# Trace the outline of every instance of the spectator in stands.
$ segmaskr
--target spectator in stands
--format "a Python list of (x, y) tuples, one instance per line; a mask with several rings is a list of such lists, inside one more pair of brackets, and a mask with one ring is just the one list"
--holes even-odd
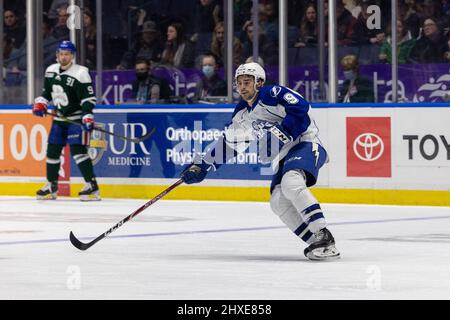
[(337, 24), (337, 42), (338, 46), (348, 46), (357, 44), (354, 38), (355, 27), (357, 20), (352, 16), (351, 12), (344, 7), (343, 0), (337, 0), (336, 6)]
[(86, 61), (84, 65), (90, 69), (90, 70), (95, 69), (96, 65), (96, 25), (93, 14), (89, 9), (85, 9), (83, 17), (84, 29), (85, 42), (86, 48)]
[(59, 40), (60, 39), (69, 39), (70, 35), (70, 31), (67, 27), (67, 21), (70, 15), (70, 14), (67, 13), (67, 6), (63, 5), (58, 8), (58, 16), (56, 24), (53, 29), (52, 34), (53, 37)]
[(4, 62), (9, 59), (11, 55), (15, 50), (14, 48), (13, 41), (8, 35), (4, 34), (3, 39), (3, 56)]
[(171, 23), (167, 29), (167, 40), (165, 48), (162, 54), (161, 63), (172, 66), (178, 68), (190, 68), (194, 66), (195, 60), (195, 49), (192, 42), (186, 38), (183, 29), (182, 25), (179, 23)]
[[(352, 0), (344, 0), (343, 2), (347, 10), (352, 13), (353, 17), (354, 17), (357, 19), (361, 11), (360, 1)], [(362, 0), (363, 2), (367, 0)]]
[(23, 17), (25, 16), (26, 8), (26, 0), (3, 0), (3, 8), (4, 12), (8, 10), (13, 10), (16, 14), (19, 17)]
[(194, 27), (194, 34), (191, 38), (191, 41), (196, 42), (198, 37), (198, 33), (212, 33), (215, 25), (219, 22), (219, 11), (220, 9), (217, 0), (198, 0), (195, 8)]
[(217, 72), (218, 70), (218, 65), (215, 56), (210, 53), (206, 54), (202, 57), (201, 65), (202, 75), (199, 79), (196, 84), (196, 89), (193, 100), (201, 100), (213, 96), (227, 96), (227, 86), (225, 81), (221, 79)]
[(306, 9), (304, 16), (300, 25), (299, 36), (298, 41), (294, 45), (296, 48), (309, 46), (307, 47), (317, 46), (318, 37), (318, 33), (317, 12), (314, 4), (309, 4)]
[[(411, 36), (411, 32), (405, 28), (404, 22), (401, 20), (397, 20), (397, 35), (398, 39), (397, 46), (398, 63), (403, 64), (407, 63), (410, 53), (415, 44), (416, 40)], [(383, 44), (380, 49), (379, 58), (380, 62), (385, 63), (392, 63), (392, 41), (391, 36), (388, 36), (386, 40)]]
[(12, 41), (15, 48), (21, 47), (26, 37), (26, 26), (20, 21), (16, 11), (11, 9), (4, 10), (4, 32)]
[(368, 7), (375, 4), (375, 1), (363, 1), (360, 6), (361, 8), (360, 12), (357, 18), (354, 35), (354, 39), (358, 45), (374, 45), (381, 46), (385, 40), (385, 33), (384, 22), (381, 15), (381, 29), (370, 29), (367, 22), (370, 16), (368, 12)]
[(157, 62), (161, 60), (161, 56), (163, 49), (163, 44), (160, 37), (154, 21), (149, 20), (149, 21), (144, 22), (140, 36), (137, 42), (133, 45), (132, 49), (126, 52), (123, 56), (120, 64), (116, 69), (131, 69), (136, 59), (140, 58)]
[(445, 55), (446, 50), (447, 52), (447, 40), (442, 33), (443, 32), (439, 29), (435, 18), (429, 17), (424, 20), (422, 28), (423, 29), (422, 36), (417, 41), (411, 52), (409, 60), (412, 63), (442, 63), (446, 62)]
[(151, 68), (152, 70), (151, 61), (143, 59), (138, 59), (135, 64), (136, 78), (132, 85), (132, 99), (141, 104), (148, 103), (168, 103), (171, 93), (170, 88), (166, 80), (152, 75)]
[(339, 102), (343, 103), (364, 102), (374, 102), (374, 97), (373, 84), (370, 80), (360, 77), (359, 70), (359, 65), (358, 58), (354, 55), (347, 55), (342, 58), (341, 63), (342, 68), (344, 73), (345, 80), (341, 89), (339, 90), (338, 97)]
[[(268, 65), (275, 65), (278, 61), (278, 46), (270, 41), (268, 39), (263, 33), (259, 32), (259, 54)], [(242, 42), (243, 49), (242, 52), (242, 58), (248, 57), (253, 55), (253, 21), (247, 21), (244, 25), (243, 34), (245, 34), (240, 36), (244, 39)]]
[(58, 10), (62, 7), (66, 7), (67, 8), (70, 4), (70, 0), (53, 0), (48, 11), (48, 13), (47, 15), (49, 19), (54, 20), (58, 19), (59, 14)]
[(447, 42), (447, 51), (445, 53), (445, 58), (447, 62), (450, 62), (450, 38)]
[[(51, 31), (50, 21), (44, 14), (42, 27), (43, 45), (43, 71), (50, 65), (55, 63), (55, 53), (57, 50), (58, 45), (60, 41), (56, 39), (52, 36)], [(27, 52), (26, 41), (24, 41), (21, 47), (14, 50), (11, 54), (10, 59), (8, 65), (8, 69), (13, 72), (27, 71)]]
[(416, 39), (419, 35), (420, 29), (420, 17), (419, 12), (421, 11), (417, 4), (415, 0), (404, 0), (404, 2), (400, 4), (399, 11), (399, 17), (403, 22), (407, 29), (411, 32), (411, 36)]
[(259, 3), (259, 28), (261, 31), (267, 38), (271, 43), (278, 43), (278, 20), (277, 15), (273, 1), (274, 0), (270, 0), (265, 3)]
[[(221, 68), (224, 64), (225, 44), (225, 29), (224, 22), (220, 22), (216, 24), (212, 38), (211, 47), (211, 52), (217, 57), (217, 63)], [(241, 61), (242, 45), (238, 38), (233, 37), (233, 62), (235, 66), (239, 65)]]
[[(234, 0), (233, 4), (234, 6), (234, 24), (235, 30), (241, 30), (246, 21), (250, 20), (251, 18), (251, 12), (253, 0)], [(295, 0), (291, 0), (287, 2), (290, 3)], [(298, 0), (302, 2), (304, 0)]]

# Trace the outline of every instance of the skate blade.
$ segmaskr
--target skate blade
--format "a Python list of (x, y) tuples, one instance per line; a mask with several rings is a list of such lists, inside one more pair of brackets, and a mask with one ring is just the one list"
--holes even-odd
[(332, 245), (325, 248), (318, 248), (311, 251), (306, 254), (307, 258), (311, 260), (318, 261), (330, 261), (340, 259), (340, 253), (336, 248), (334, 245)]
[(57, 198), (57, 194), (55, 193), (51, 194), (43, 195), (36, 195), (36, 199), (39, 200), (56, 200)]
[(80, 201), (100, 201), (101, 199), (99, 193), (97, 193), (99, 192), (88, 195), (80, 195)]

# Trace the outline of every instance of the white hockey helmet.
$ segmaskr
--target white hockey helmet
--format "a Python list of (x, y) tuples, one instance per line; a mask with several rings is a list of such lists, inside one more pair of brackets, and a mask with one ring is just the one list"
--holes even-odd
[(237, 83), (237, 78), (242, 75), (249, 75), (254, 77), (255, 81), (255, 84), (258, 80), (262, 80), (264, 83), (266, 79), (266, 75), (264, 69), (259, 64), (254, 62), (253, 62), (242, 64), (236, 69), (235, 74), (235, 80)]

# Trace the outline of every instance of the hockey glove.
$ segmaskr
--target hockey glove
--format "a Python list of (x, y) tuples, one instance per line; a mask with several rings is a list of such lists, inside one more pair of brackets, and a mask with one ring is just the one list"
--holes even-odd
[(82, 120), (83, 130), (88, 131), (92, 131), (94, 127), (94, 115), (90, 113), (83, 115)]
[(186, 184), (191, 184), (198, 183), (204, 180), (211, 165), (207, 164), (207, 163), (203, 161), (199, 164), (192, 164), (187, 167), (181, 174), (181, 177)]
[(33, 115), (41, 117), (44, 117), (46, 113), (48, 108), (47, 105), (48, 101), (44, 98), (43, 97), (39, 97), (37, 98), (36, 98), (33, 105), (32, 110)]

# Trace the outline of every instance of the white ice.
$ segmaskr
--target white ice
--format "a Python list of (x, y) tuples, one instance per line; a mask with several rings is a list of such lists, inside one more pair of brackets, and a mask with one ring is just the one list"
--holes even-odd
[(39, 201), (29, 197), (0, 197), (0, 299), (268, 299), (450, 299), (450, 207), (379, 206), (322, 204), (328, 222), (342, 256), (340, 260), (332, 262), (309, 262), (303, 255), (304, 243), (293, 235), (271, 211), (268, 203), (247, 202), (159, 201), (86, 251), (78, 251), (67, 239), (71, 230), (84, 242), (101, 234), (147, 201), (140, 200), (105, 199), (99, 202), (80, 202), (76, 199), (60, 198), (55, 201)]

